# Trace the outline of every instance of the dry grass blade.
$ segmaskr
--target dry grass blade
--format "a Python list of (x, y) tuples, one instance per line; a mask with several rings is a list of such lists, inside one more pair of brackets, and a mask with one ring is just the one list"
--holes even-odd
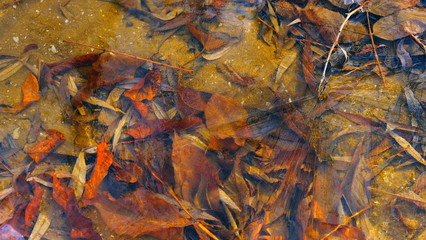
[(8, 67), (4, 69), (4, 70), (0, 72), (0, 82), (5, 80), (9, 78), (9, 77), (13, 75), (23, 67), (25, 62), (29, 59), (29, 55), (26, 55), (18, 61), (12, 64)]
[(387, 123), (387, 131), (402, 148), (416, 160), (420, 163), (424, 165), (426, 165), (426, 161), (418, 151), (406, 140), (405, 139), (394, 132), (392, 131), (396, 128), (395, 127), (393, 124)]
[(376, 61), (380, 74), (381, 77), (383, 81), (383, 84), (386, 88), (386, 80), (382, 67), (380, 63), (379, 56), (378, 57), (376, 46), (374, 41), (373, 32), (371, 27), (369, 15), (369, 11), (366, 11), (367, 20), (368, 26), (368, 30), (370, 39), (373, 49), (374, 54)]

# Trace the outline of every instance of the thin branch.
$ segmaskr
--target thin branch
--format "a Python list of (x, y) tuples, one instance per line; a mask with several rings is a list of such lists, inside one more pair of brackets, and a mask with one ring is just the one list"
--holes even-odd
[(386, 88), (386, 79), (382, 68), (380, 62), (377, 52), (375, 42), (374, 44), (374, 40), (373, 33), (371, 27), (369, 15), (369, 11), (367, 10), (366, 12), (368, 27), (369, 34), (375, 57), (378, 67), (380, 74), (381, 77), (383, 81), (383, 84)]
[(334, 48), (335, 48), (339, 41), (340, 36), (343, 30), (343, 29), (349, 20), (349, 18), (357, 12), (361, 10), (370, 0), (367, 0), (357, 8), (349, 13), (341, 25), (338, 33), (328, 54), (324, 68), (320, 82), (318, 89), (318, 96), (321, 100), (325, 98), (324, 93), (325, 89), (327, 85), (326, 76), (326, 71)]
[(190, 73), (194, 71), (194, 70), (187, 69), (163, 63), (158, 62), (148, 59), (128, 54), (113, 50), (99, 47), (92, 46), (87, 44), (80, 43), (67, 40), (62, 40), (65, 42), (71, 43), (87, 47), (93, 48), (99, 50), (113, 53), (125, 56), (139, 60), (140, 60), (167, 67), (179, 70), (181, 71), (190, 72)]
[(367, 210), (373, 206), (369, 205), (367, 206), (351, 216), (347, 218), (343, 224), (340, 224), (334, 229), (330, 232), (320, 239), (320, 240), (324, 240), (335, 232), (340, 228), (348, 224), (352, 218), (356, 217), (357, 216), (363, 212)]

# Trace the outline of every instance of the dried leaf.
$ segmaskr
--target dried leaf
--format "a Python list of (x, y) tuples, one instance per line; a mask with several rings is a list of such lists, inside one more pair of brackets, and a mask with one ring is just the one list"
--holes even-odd
[(396, 142), (409, 154), (416, 160), (420, 163), (424, 165), (426, 165), (426, 161), (418, 151), (406, 140), (393, 131), (395, 128), (395, 126), (393, 124), (389, 123), (387, 123), (387, 131)]
[(36, 163), (38, 163), (42, 160), (61, 144), (64, 142), (65, 138), (64, 134), (56, 130), (52, 129), (47, 129), (46, 132), (48, 135), (45, 140), (39, 142), (34, 146), (26, 152)]
[(202, 120), (197, 117), (190, 116), (180, 120), (161, 119), (157, 120), (145, 120), (141, 121), (125, 132), (134, 138), (144, 138), (173, 131), (174, 130), (183, 130), (197, 126), (202, 124)]
[(115, 165), (113, 170), (118, 181), (122, 181), (130, 183), (134, 183), (138, 181), (138, 179), (142, 176), (143, 170), (143, 169), (136, 164), (132, 162), (128, 163), (123, 167), (117, 164)]
[[(183, 197), (181, 199), (191, 202), (198, 201), (202, 207), (210, 207), (217, 208), (219, 205), (219, 191), (218, 187), (219, 181), (218, 175), (215, 166), (209, 162), (204, 152), (204, 151), (193, 145), (191, 141), (179, 136), (175, 132), (172, 149), (172, 160), (175, 178), (175, 190), (178, 195)], [(197, 192), (200, 193), (200, 191), (205, 193), (201, 194), (198, 194), (198, 200), (197, 197)]]
[[(12, 113), (14, 114), (19, 112), (23, 110), (29, 105), (34, 102), (38, 101), (41, 97), (39, 93), (39, 84), (37, 79), (31, 72), (29, 75), (22, 86), (22, 94), (23, 98), (21, 103), (19, 105), (11, 107), (2, 107), (0, 108), (0, 112)], [(0, 104), (1, 105), (6, 105), (4, 104)]]
[(304, 48), (303, 56), (302, 60), (304, 77), (305, 77), (305, 81), (309, 87), (312, 93), (316, 94), (318, 92), (317, 87), (318, 83), (314, 74), (314, 70), (313, 59), (312, 55), (311, 44), (310, 42), (306, 42)]
[(53, 207), (49, 206), (46, 210), (42, 210), (39, 215), (31, 233), (28, 239), (29, 240), (38, 240), (42, 239), (42, 238), (47, 231), (51, 223), (52, 217), (52, 213), (53, 209), (50, 209)]
[[(343, 23), (345, 19), (340, 13), (329, 10), (325, 8), (318, 7), (312, 4), (308, 4), (302, 11), (301, 19), (305, 29), (309, 28), (308, 24), (313, 24), (319, 31), (321, 35), (327, 42), (332, 43), (334, 42), (337, 36), (340, 27)], [(352, 21), (348, 21), (344, 27), (339, 41), (344, 43), (357, 41), (361, 39), (368, 34), (366, 29), (362, 23)]]
[(232, 98), (217, 94), (214, 94), (209, 100), (205, 109), (206, 124), (208, 129), (210, 130), (211, 134), (221, 139), (232, 138), (240, 138), (247, 137), (245, 131), (246, 133), (248, 127), (246, 123), (248, 116), (247, 111), (236, 101)]
[(5, 80), (16, 73), (18, 71), (23, 67), (28, 60), (29, 59), (29, 55), (25, 55), (24, 57), (20, 59), (16, 62), (10, 65), (6, 68), (1, 71), (0, 74), (0, 82)]
[(214, 50), (220, 48), (224, 46), (230, 41), (230, 37), (228, 34), (219, 32), (207, 34), (197, 29), (191, 24), (187, 24), (186, 26), (193, 36), (203, 45), (204, 49), (208, 51), (210, 50)]
[(76, 160), (74, 167), (72, 171), (72, 175), (77, 179), (72, 178), (69, 187), (73, 189), (76, 197), (76, 199), (80, 199), (82, 195), (84, 190), (84, 186), (86, 182), (87, 167), (86, 165), (85, 154), (82, 150)]
[(39, 185), (40, 184), (35, 183), (34, 186), (34, 196), (32, 197), (25, 210), (25, 223), (27, 226), (31, 226), (32, 222), (35, 218), (37, 213), (38, 213), (42, 199), (44, 192), (44, 188)]
[(63, 74), (75, 68), (76, 68), (89, 65), (93, 63), (99, 58), (100, 54), (101, 53), (97, 53), (93, 54), (88, 54), (76, 57), (76, 58), (71, 59), (56, 63), (48, 64), (43, 67), (42, 72), (42, 79), (48, 83), (51, 84), (55, 83), (54, 82), (54, 78), (56, 75)]
[(369, 12), (373, 13), (374, 14), (382, 16), (386, 16), (398, 11), (402, 9), (408, 8), (416, 6), (419, 2), (419, 0), (401, 0), (397, 1), (391, 0), (370, 0), (370, 1), (366, 6)]
[(72, 100), (72, 104), (77, 107), (82, 107), (82, 102), (90, 97), (94, 91), (102, 87), (120, 82), (126, 80), (133, 78), (136, 72), (136, 70), (142, 63), (142, 61), (120, 55), (116, 55), (108, 53), (104, 53), (99, 56), (96, 61), (92, 65), (92, 71), (90, 76), (88, 80), (84, 86), (79, 90)]
[(157, 68), (146, 75), (146, 76), (131, 89), (126, 91), (123, 95), (133, 101), (137, 101), (139, 102), (145, 100), (153, 100), (156, 95), (159, 89), (162, 78), (160, 73)]
[(127, 235), (134, 237), (147, 234), (151, 236), (163, 231), (167, 231), (178, 228), (182, 228), (192, 224), (189, 220), (180, 214), (178, 208), (162, 199), (159, 195), (150, 191), (140, 188), (135, 191), (128, 193), (119, 199), (115, 199), (105, 194), (100, 195), (93, 204), (97, 209), (105, 223), (107, 227), (119, 235)]
[(71, 230), (70, 238), (84, 238), (96, 240), (102, 240), (101, 236), (96, 232), (93, 229), (92, 221), (88, 218), (83, 215), (75, 197), (73, 190), (63, 185), (56, 176), (53, 175), (53, 199), (63, 208), (64, 212), (67, 217)]
[(100, 184), (104, 178), (108, 173), (109, 168), (113, 162), (113, 156), (112, 152), (108, 150), (108, 146), (106, 142), (101, 142), (97, 147), (97, 156), (95, 165), (92, 173), (90, 179), (86, 182), (85, 186), (85, 190), (82, 198), (88, 199), (92, 199), (97, 195), (97, 191)]
[(426, 29), (426, 9), (422, 8), (412, 8), (410, 9), (405, 9), (397, 12), (393, 14), (382, 18), (377, 21), (373, 26), (373, 31), (375, 36), (383, 39), (391, 41), (399, 39), (410, 35), (411, 34), (416, 34), (424, 32)]

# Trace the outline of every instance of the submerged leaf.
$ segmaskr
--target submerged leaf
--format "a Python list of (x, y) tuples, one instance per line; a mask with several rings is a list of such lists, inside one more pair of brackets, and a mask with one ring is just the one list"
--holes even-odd
[(206, 124), (212, 135), (213, 135), (220, 139), (233, 138), (238, 138), (245, 137), (248, 130), (248, 127), (246, 123), (248, 116), (247, 111), (236, 101), (232, 98), (217, 94), (214, 94), (209, 100), (205, 109)]
[(112, 151), (108, 150), (108, 146), (106, 142), (101, 142), (97, 148), (97, 156), (95, 166), (90, 178), (85, 185), (85, 189), (83, 197), (87, 199), (92, 199), (97, 195), (97, 191), (100, 184), (105, 177), (108, 173), (109, 168), (113, 162), (113, 156)]
[(61, 144), (62, 144), (65, 139), (64, 134), (56, 130), (52, 129), (45, 130), (48, 135), (45, 140), (38, 142), (37, 144), (27, 151), (27, 154), (37, 163), (38, 163), (42, 160)]
[(397, 12), (391, 15), (384, 17), (380, 19), (373, 25), (373, 29), (374, 35), (380, 38), (391, 41), (399, 39), (410, 35), (411, 34), (416, 34), (424, 32), (426, 29), (426, 9), (422, 8), (413, 8), (411, 9), (405, 9)]
[(102, 240), (101, 236), (93, 229), (92, 221), (88, 218), (83, 215), (75, 197), (73, 190), (63, 185), (55, 175), (53, 175), (53, 199), (63, 208), (64, 212), (67, 217), (71, 230), (70, 238), (84, 238), (96, 240)]
[[(206, 200), (209, 206), (217, 207), (219, 199), (219, 191), (218, 186), (219, 180), (217, 172), (214, 165), (210, 163), (205, 154), (204, 151), (193, 145), (191, 141), (185, 138), (181, 137), (175, 133), (173, 142), (172, 159), (173, 166), (175, 177), (175, 189), (177, 194), (182, 196), (183, 200), (192, 202), (195, 201), (201, 202), (202, 206), (206, 207)], [(197, 195), (202, 199), (197, 199)], [(203, 200), (204, 196), (208, 199)], [(204, 194), (199, 194), (204, 191)]]
[[(14, 114), (19, 112), (25, 109), (28, 105), (41, 99), (41, 97), (39, 93), (39, 83), (36, 77), (31, 73), (29, 75), (22, 86), (22, 94), (23, 98), (21, 103), (18, 105), (8, 108), (10, 107), (0, 107), (0, 112), (12, 113)], [(3, 105), (5, 104), (0, 104)]]
[[(301, 19), (305, 29), (309, 28), (309, 24), (313, 24), (319, 31), (322, 37), (330, 43), (334, 42), (337, 36), (340, 27), (343, 23), (345, 19), (340, 13), (336, 12), (309, 4), (302, 10), (302, 14)], [(342, 30), (342, 34), (339, 41), (344, 43), (357, 41), (361, 39), (368, 34), (366, 29), (362, 23), (352, 21), (348, 21)]]
[(115, 199), (105, 194), (100, 195), (93, 204), (100, 214), (107, 227), (119, 235), (128, 235), (134, 237), (147, 234), (152, 235), (178, 228), (182, 228), (186, 226), (191, 225), (190, 221), (181, 215), (177, 207), (164, 200), (157, 194), (153, 192), (140, 188), (135, 191), (128, 193), (119, 199)]
[(393, 0), (370, 0), (370, 1), (366, 6), (368, 9), (368, 11), (374, 14), (382, 16), (386, 16), (398, 11), (402, 9), (408, 8), (416, 6), (419, 2), (419, 0), (401, 0), (397, 1)]

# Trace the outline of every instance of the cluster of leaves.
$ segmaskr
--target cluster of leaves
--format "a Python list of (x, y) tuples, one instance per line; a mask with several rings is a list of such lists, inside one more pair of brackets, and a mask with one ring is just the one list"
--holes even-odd
[[(29, 162), (27, 167), (14, 175), (14, 185), (1, 191), (0, 236), (23, 236), (40, 240), (51, 224), (51, 209), (43, 206), (43, 201), (50, 205), (54, 201), (66, 217), (70, 238), (103, 239), (98, 231), (109, 231), (117, 235), (135, 237), (146, 235), (161, 239), (249, 239), (325, 238), (331, 235), (339, 239), (365, 239), (371, 224), (362, 212), (370, 207), (368, 183), (385, 165), (370, 170), (368, 160), (373, 159), (396, 145), (424, 169), (426, 162), (413, 143), (406, 140), (413, 135), (426, 137), (423, 121), (424, 109), (408, 86), (405, 90), (406, 102), (419, 127), (409, 126), (382, 119), (375, 119), (343, 112), (333, 108), (357, 86), (357, 81), (351, 82), (328, 94), (326, 99), (317, 102), (314, 110), (308, 114), (296, 103), (286, 105), (277, 94), (274, 108), (267, 112), (246, 107), (233, 98), (221, 94), (196, 91), (183, 86), (181, 74), (159, 64), (149, 64), (134, 58), (104, 52), (84, 55), (65, 61), (44, 65), (39, 79), (55, 89), (71, 125), (77, 129), (84, 129), (88, 126), (97, 126), (99, 134), (94, 141), (76, 141), (82, 152), (76, 157), (71, 157), (74, 168), (69, 172), (53, 168), (40, 173), (34, 170), (44, 162), (55, 164), (55, 149), (69, 139), (56, 129), (45, 129), (46, 137), (25, 151)], [(320, 73), (326, 61), (323, 46), (340, 43), (336, 53), (344, 54), (343, 61), (330, 59), (334, 71), (347, 72), (364, 68), (365, 53), (375, 52), (368, 60), (378, 67), (376, 72), (385, 80), (392, 69), (380, 64), (385, 52), (381, 52), (378, 43), (409, 37), (422, 44), (417, 35), (425, 31), (425, 12), (418, 1), (406, 1), (402, 4), (387, 0), (365, 2), (363, 6), (370, 15), (357, 13), (355, 21), (345, 19), (341, 12), (350, 12), (346, 1), (331, 1), (321, 5), (306, 1), (281, 1), (262, 1), (260, 16), (268, 16), (259, 34), (267, 44), (275, 44), (280, 50), (283, 39), (295, 38), (304, 43), (302, 60), (304, 80), (315, 97), (319, 97)], [(151, 1), (117, 1), (127, 10), (152, 24), (156, 31), (174, 31), (182, 27), (202, 45), (200, 52), (224, 49), (230, 40), (226, 34), (206, 32), (200, 28), (195, 20), (212, 21), (230, 1), (213, 1), (206, 8), (216, 10), (215, 16), (208, 16), (170, 4), (160, 9)], [(376, 134), (383, 137), (378, 145), (370, 150), (361, 139), (349, 160), (335, 161), (336, 166), (325, 160), (329, 158), (324, 146), (349, 134)], [(356, 125), (353, 129), (343, 129), (321, 142), (321, 129), (315, 125), (323, 114), (331, 111)], [(1, 112), (16, 114), (40, 99), (38, 79), (31, 73), (22, 87), (23, 102), (15, 107), (2, 105)], [(425, 200), (419, 195), (425, 184), (424, 177), (412, 188), (394, 196), (425, 210)], [(253, 77), (237, 75), (237, 70), (221, 64), (220, 69), (231, 82), (243, 87), (251, 87), (256, 83)], [(90, 74), (82, 84), (68, 72), (81, 67), (90, 67)], [(87, 213), (96, 209), (107, 229), (96, 228)], [(401, 50), (395, 54), (407, 68), (412, 55)], [(350, 224), (340, 217), (361, 215), (359, 222)], [(195, 1), (188, 1), (192, 9), (206, 9), (205, 5)], [(0, 75), (6, 77), (26, 60), (15, 61), (17, 65)], [(339, 175), (338, 164), (346, 165), (343, 180)], [(382, 38), (365, 48), (359, 48), (376, 37)], [(285, 71), (285, 62), (279, 65), (278, 73)], [(295, 19), (301, 22), (300, 26), (291, 24)]]

